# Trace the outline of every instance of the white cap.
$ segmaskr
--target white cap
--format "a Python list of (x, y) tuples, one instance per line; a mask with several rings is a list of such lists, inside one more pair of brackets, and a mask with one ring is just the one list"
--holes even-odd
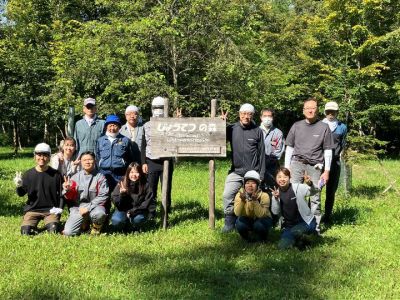
[(133, 105), (130, 105), (126, 108), (125, 113), (125, 114), (131, 112), (139, 112), (139, 108), (137, 106)]
[(246, 182), (246, 181), (251, 179), (256, 181), (259, 184), (261, 182), (259, 173), (258, 172), (254, 170), (251, 170), (247, 172), (246, 173), (244, 176), (244, 182)]
[(339, 107), (337, 103), (333, 101), (326, 103), (325, 107), (325, 111), (329, 110), (338, 111), (339, 109)]
[(95, 99), (91, 98), (86, 98), (84, 101), (84, 106), (87, 106), (89, 104), (96, 105)]
[(247, 112), (254, 113), (255, 111), (255, 110), (254, 106), (248, 103), (244, 103), (246, 104), (243, 104), (240, 108), (239, 112)]
[(152, 106), (164, 106), (165, 104), (165, 99), (163, 97), (159, 96), (155, 97), (152, 101)]
[(51, 149), (49, 145), (45, 143), (39, 143), (39, 145), (38, 143), (34, 149), (34, 153), (48, 153), (50, 156), (51, 152)]

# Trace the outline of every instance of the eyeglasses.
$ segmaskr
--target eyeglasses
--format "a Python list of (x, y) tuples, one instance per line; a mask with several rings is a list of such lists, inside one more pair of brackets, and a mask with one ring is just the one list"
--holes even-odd
[(318, 108), (316, 107), (305, 107), (302, 109), (307, 110), (315, 110)]

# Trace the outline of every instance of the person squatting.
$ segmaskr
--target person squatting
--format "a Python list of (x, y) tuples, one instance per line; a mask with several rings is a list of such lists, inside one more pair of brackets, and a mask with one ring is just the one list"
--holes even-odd
[[(27, 196), (21, 228), (21, 235), (35, 235), (38, 231), (38, 223), (43, 219), (46, 230), (51, 233), (62, 233), (66, 236), (75, 236), (87, 231), (96, 236), (104, 231), (111, 217), (110, 232), (123, 232), (142, 231), (143, 225), (156, 217), (156, 199), (158, 183), (162, 177), (164, 159), (153, 156), (151, 149), (151, 122), (143, 123), (138, 106), (130, 105), (125, 110), (126, 124), (122, 125), (118, 115), (108, 115), (105, 121), (98, 118), (95, 98), (86, 98), (83, 107), (84, 117), (76, 123), (74, 138), (68, 137), (60, 143), (59, 151), (52, 156), (49, 144), (39, 143), (34, 149), (35, 166), (24, 173), (17, 172), (14, 181), (18, 196)], [(232, 164), (225, 182), (224, 192), (222, 197), (225, 217), (222, 233), (237, 231), (243, 239), (249, 242), (266, 242), (274, 222), (278, 217), (282, 234), (277, 246), (282, 249), (296, 246), (301, 247), (311, 234), (320, 235), (320, 222), (332, 222), (332, 210), (340, 173), (340, 160), (345, 144), (347, 126), (337, 119), (339, 108), (337, 102), (328, 102), (325, 106), (325, 118), (321, 122), (318, 117), (318, 101), (314, 98), (308, 98), (303, 105), (304, 119), (293, 124), (285, 141), (282, 131), (275, 127), (275, 111), (268, 107), (260, 112), (260, 125), (254, 121), (255, 107), (247, 102), (240, 107), (237, 122), (227, 126), (227, 140), (231, 146), (231, 158)], [(152, 117), (164, 117), (165, 98), (157, 97), (152, 100)], [(167, 196), (167, 210), (170, 211), (173, 166), (171, 158)], [(321, 218), (320, 192), (326, 184), (327, 188), (325, 215)], [(59, 221), (65, 206), (69, 214), (62, 231)], [(280, 167), (280, 159), (285, 149), (284, 167)], [(222, 113), (221, 118), (226, 119), (228, 113)]]

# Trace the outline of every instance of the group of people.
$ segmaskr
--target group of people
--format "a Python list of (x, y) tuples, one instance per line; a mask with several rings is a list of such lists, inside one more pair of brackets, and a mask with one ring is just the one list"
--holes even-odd
[[(292, 247), (297, 243), (302, 243), (309, 233), (321, 234), (320, 222), (330, 223), (332, 219), (332, 211), (340, 174), (340, 157), (345, 145), (347, 126), (337, 119), (339, 108), (337, 102), (328, 102), (325, 106), (325, 118), (320, 120), (318, 114), (318, 101), (314, 98), (308, 98), (303, 105), (303, 112), (305, 119), (295, 122), (292, 126), (285, 140), (281, 131), (273, 126), (274, 116), (274, 109), (263, 109), (260, 114), (261, 125), (257, 126), (254, 120), (255, 108), (250, 104), (243, 104), (239, 111), (239, 121), (227, 127), (227, 138), (230, 143), (232, 151), (232, 165), (225, 182), (223, 197), (224, 217), (224, 226), (221, 231), (225, 233), (236, 229), (245, 240), (266, 240), (269, 231), (272, 227), (274, 216), (279, 216), (282, 232), (279, 247), (284, 248)], [(321, 215), (321, 190), (326, 185), (325, 214)], [(279, 159), (285, 151), (284, 166), (280, 167)]]
[[(48, 232), (60, 232), (60, 217), (65, 206), (70, 211), (62, 233), (67, 236), (73, 236), (90, 230), (91, 234), (99, 234), (108, 223), (113, 204), (114, 210), (111, 216), (111, 231), (140, 230), (145, 221), (154, 219), (156, 211), (156, 199), (158, 183), (162, 177), (164, 159), (156, 157), (151, 153), (150, 123), (142, 124), (138, 107), (131, 105), (125, 109), (126, 124), (122, 125), (119, 116), (112, 114), (107, 116), (105, 121), (98, 118), (95, 98), (86, 98), (83, 104), (84, 117), (75, 124), (74, 137), (67, 137), (61, 143), (58, 152), (51, 156), (51, 147), (44, 143), (37, 144), (34, 150), (35, 167), (22, 174), (18, 171), (14, 179), (18, 196), (27, 196), (21, 231), (22, 235), (32, 235), (36, 233), (38, 224), (42, 219)], [(163, 117), (165, 101), (163, 97), (155, 97), (152, 103), (153, 117)], [(169, 205), (171, 192), (169, 187)], [(171, 173), (173, 169), (171, 162)]]
[[(58, 153), (51, 156), (50, 146), (44, 143), (37, 144), (34, 151), (36, 166), (22, 175), (18, 172), (14, 179), (19, 197), (28, 194), (20, 233), (30, 235), (35, 233), (39, 221), (43, 219), (48, 232), (58, 232), (61, 214), (65, 205), (69, 210), (69, 216), (64, 226), (63, 235), (72, 236), (90, 229), (93, 234), (100, 233), (111, 212), (111, 204), (115, 204), (111, 219), (112, 231), (135, 230), (148, 220), (155, 218), (157, 189), (163, 174), (164, 160), (169, 160), (169, 183), (167, 189), (167, 211), (171, 204), (171, 185), (173, 170), (173, 159), (155, 157), (151, 150), (151, 122), (143, 124), (138, 107), (131, 105), (125, 109), (126, 124), (122, 125), (118, 115), (108, 115), (105, 121), (98, 118), (95, 98), (86, 98), (83, 104), (84, 117), (76, 123), (74, 137), (68, 137), (63, 140)], [(310, 98), (304, 102), (303, 112), (306, 119), (297, 122), (292, 126), (285, 140), (282, 131), (274, 126), (275, 111), (269, 108), (263, 109), (260, 114), (260, 126), (254, 121), (255, 107), (247, 103), (240, 106), (238, 122), (227, 125), (227, 139), (231, 145), (232, 165), (226, 180), (223, 194), (224, 222), (223, 232), (238, 231), (245, 240), (266, 240), (275, 215), (281, 215), (282, 237), (279, 245), (284, 248), (293, 246), (304, 233), (320, 233), (321, 213), (320, 194), (322, 187), (326, 185), (326, 195), (325, 212), (322, 221), (331, 222), (333, 204), (340, 173), (340, 156), (344, 147), (347, 127), (337, 119), (339, 108), (337, 102), (328, 102), (325, 106), (325, 117), (321, 122), (318, 117), (318, 104), (316, 99)], [(165, 98), (157, 97), (152, 100), (152, 117), (164, 117)], [(280, 159), (285, 152), (284, 167), (280, 167)], [(307, 201), (307, 197), (311, 197), (311, 206)]]

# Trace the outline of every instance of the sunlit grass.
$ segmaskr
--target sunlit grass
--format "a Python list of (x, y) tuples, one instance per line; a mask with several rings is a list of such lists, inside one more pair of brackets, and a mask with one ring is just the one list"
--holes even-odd
[[(76, 299), (167, 299), (276, 299), (285, 298), (344, 299), (400, 298), (400, 289), (397, 281), (400, 276), (399, 259), (400, 234), (397, 229), (400, 217), (399, 195), (392, 190), (382, 196), (381, 192), (391, 183), (377, 162), (366, 162), (353, 168), (354, 191), (347, 199), (343, 192), (339, 192), (334, 215), (334, 223), (312, 247), (303, 252), (295, 249), (282, 252), (276, 249), (276, 242), (280, 235), (276, 230), (267, 244), (248, 244), (242, 241), (236, 233), (224, 235), (218, 233), (222, 225), (222, 193), (224, 181), (229, 165), (227, 161), (217, 160), (216, 183), (217, 230), (213, 231), (208, 228), (208, 185), (209, 175), (207, 159), (200, 162), (181, 161), (175, 166), (173, 186), (173, 210), (170, 216), (170, 227), (167, 231), (161, 230), (159, 218), (155, 227), (139, 235), (128, 235), (118, 234), (93, 237), (85, 235), (73, 238), (43, 234), (33, 237), (21, 237), (19, 233), (24, 199), (15, 195), (12, 179), (16, 171), (23, 171), (33, 166), (32, 157), (0, 160), (0, 299), (43, 299), (47, 298)], [(384, 167), (398, 178), (399, 161), (384, 161)], [(0, 155), (6, 155), (7, 151), (0, 149)]]

